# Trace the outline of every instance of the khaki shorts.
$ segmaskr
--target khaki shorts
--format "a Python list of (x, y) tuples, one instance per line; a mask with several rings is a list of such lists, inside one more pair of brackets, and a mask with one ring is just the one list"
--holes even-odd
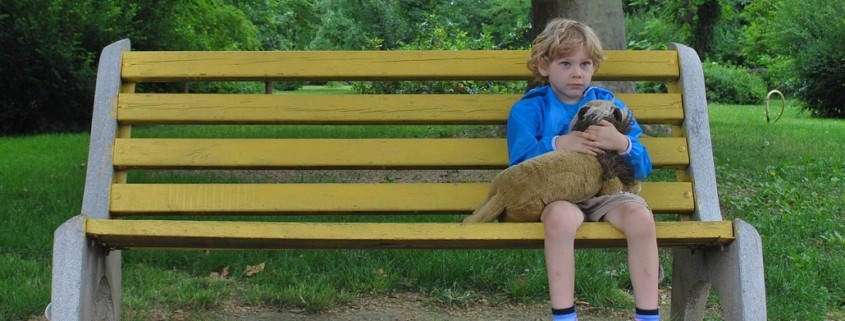
[(597, 196), (582, 202), (575, 204), (577, 206), (582, 210), (585, 215), (586, 220), (595, 222), (600, 220), (608, 213), (617, 207), (630, 202), (640, 204), (650, 209), (645, 200), (638, 195), (626, 192), (617, 193), (608, 195)]

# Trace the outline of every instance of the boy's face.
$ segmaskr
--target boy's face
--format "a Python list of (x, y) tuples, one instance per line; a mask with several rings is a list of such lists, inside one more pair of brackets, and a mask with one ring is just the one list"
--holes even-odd
[(581, 47), (567, 55), (558, 58), (550, 62), (548, 66), (537, 66), (541, 75), (548, 78), (549, 84), (558, 99), (563, 103), (572, 104), (578, 103), (581, 99), (583, 94), (590, 82), (595, 70), (593, 60), (589, 57), (585, 48)]

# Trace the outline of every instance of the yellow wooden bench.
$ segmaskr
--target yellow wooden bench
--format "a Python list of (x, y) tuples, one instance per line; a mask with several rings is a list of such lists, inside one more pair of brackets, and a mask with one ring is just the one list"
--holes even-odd
[[(436, 171), (493, 173), (507, 166), (506, 142), (501, 134), (490, 137), (347, 137), (313, 138), (217, 136), (190, 138), (159, 135), (133, 136), (132, 127), (146, 126), (146, 132), (173, 124), (220, 126), (208, 132), (232, 132), (229, 125), (333, 125), (503, 125), (518, 94), (479, 94), (277, 95), (260, 94), (136, 93), (136, 85), (150, 82), (268, 81), (527, 81), (531, 76), (525, 65), (527, 51), (195, 52), (130, 52), (128, 39), (105, 47), (100, 61), (87, 176), (81, 215), (72, 218), (55, 232), (52, 302), (48, 310), (54, 320), (117, 319), (120, 309), (120, 252), (129, 249), (303, 249), (348, 248), (381, 249), (412, 248), (455, 249), (542, 248), (543, 223), (459, 223), (487, 195), (487, 180), (448, 182), (415, 180), (412, 173), (395, 182), (293, 182), (283, 181), (195, 183), (133, 181), (134, 172), (177, 170), (206, 171), (212, 176), (228, 171), (275, 172), (312, 173), (317, 170), (390, 170), (394, 173)], [(642, 193), (658, 216), (672, 218), (657, 222), (658, 243), (663, 247), (675, 247), (671, 315), (682, 320), (701, 320), (710, 282), (716, 287), (727, 320), (766, 320), (760, 240), (753, 227), (741, 221), (724, 221), (719, 209), (701, 65), (694, 50), (678, 44), (667, 51), (609, 51), (595, 80), (665, 81), (669, 93), (617, 95), (631, 108), (641, 124), (667, 125), (672, 131), (668, 136), (642, 138), (657, 168), (670, 170), (671, 180), (644, 182)], [(625, 236), (606, 223), (585, 223), (578, 233), (577, 247), (625, 247)], [(258, 221), (240, 218), (253, 215), (302, 216), (339, 216), (340, 221)], [(341, 222), (345, 216), (414, 215), (414, 222)], [(239, 219), (211, 220), (202, 217), (233, 216)]]

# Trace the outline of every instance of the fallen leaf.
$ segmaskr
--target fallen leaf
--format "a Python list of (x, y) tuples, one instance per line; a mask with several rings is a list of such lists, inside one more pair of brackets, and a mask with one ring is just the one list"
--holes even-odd
[(227, 267), (224, 267), (221, 273), (221, 277), (224, 278), (228, 277), (229, 275), (229, 266), (225, 266)]
[(227, 266), (223, 268), (221, 272), (219, 272), (215, 271), (211, 272), (209, 276), (212, 278), (225, 278), (229, 276), (229, 266)]
[(246, 276), (250, 277), (264, 270), (265, 266), (265, 262), (263, 262), (259, 264), (254, 266), (247, 265), (245, 271)]

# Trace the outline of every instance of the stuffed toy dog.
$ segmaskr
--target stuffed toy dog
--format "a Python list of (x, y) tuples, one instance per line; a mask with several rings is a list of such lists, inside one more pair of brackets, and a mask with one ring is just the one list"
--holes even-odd
[[(503, 170), (492, 181), (488, 195), (472, 214), (464, 219), (463, 223), (480, 222), (490, 222), (497, 219), (501, 222), (534, 222), (539, 221), (542, 210), (549, 203), (562, 200), (577, 203), (598, 195), (605, 195), (622, 191), (639, 192), (639, 182), (634, 179), (633, 171), (623, 157), (614, 152), (610, 152), (597, 156), (571, 151), (554, 151), (527, 160)], [(602, 120), (606, 120), (613, 124), (620, 133), (627, 134), (633, 121), (628, 114), (617, 107), (612, 102), (596, 100), (588, 103), (580, 109), (570, 125), (571, 131), (583, 131)]]

